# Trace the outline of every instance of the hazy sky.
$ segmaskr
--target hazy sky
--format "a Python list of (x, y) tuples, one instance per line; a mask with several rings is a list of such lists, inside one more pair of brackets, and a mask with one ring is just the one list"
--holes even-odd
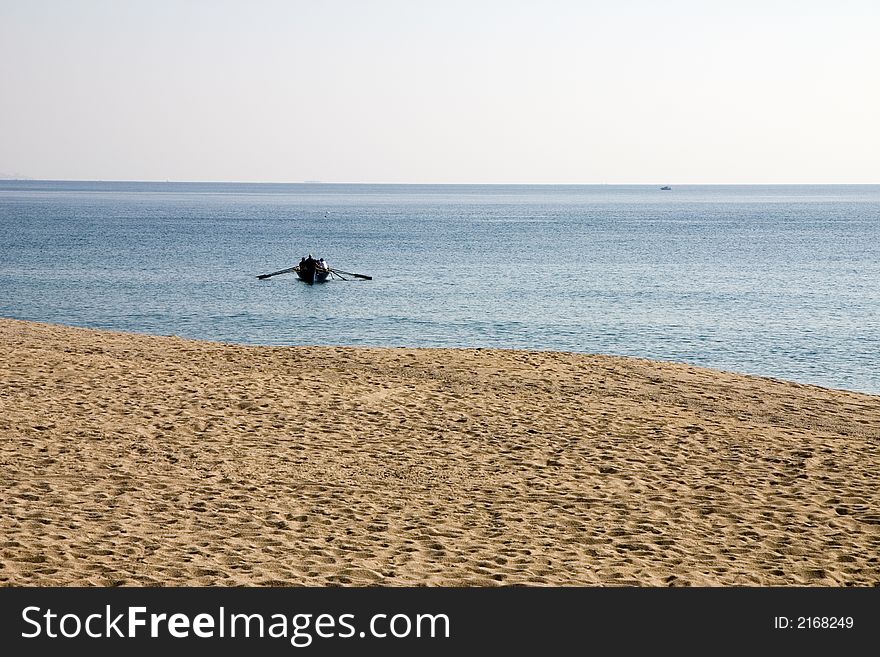
[(48, 179), (379, 182), (690, 183), (880, 183), (880, 1), (680, 1), (392, 1), (0, 0), (0, 173)]

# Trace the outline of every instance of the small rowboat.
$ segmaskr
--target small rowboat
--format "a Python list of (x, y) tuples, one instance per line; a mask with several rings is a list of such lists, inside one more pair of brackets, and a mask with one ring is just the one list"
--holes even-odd
[(296, 273), (300, 280), (310, 285), (317, 283), (323, 283), (330, 277), (338, 278), (345, 281), (350, 280), (344, 276), (350, 276), (365, 280), (372, 280), (372, 277), (367, 275), (343, 271), (330, 268), (326, 262), (322, 259), (314, 260), (310, 254), (308, 258), (303, 258), (298, 265), (274, 272), (258, 275), (257, 278), (263, 280), (276, 275), (288, 273)]
[(293, 268), (299, 279), (310, 285), (325, 282), (330, 274), (330, 269), (326, 262), (322, 259), (314, 259), (310, 253), (307, 258), (302, 258), (299, 264)]

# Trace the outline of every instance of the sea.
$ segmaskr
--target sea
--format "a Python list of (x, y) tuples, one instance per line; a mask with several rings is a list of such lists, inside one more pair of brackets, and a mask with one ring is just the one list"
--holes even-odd
[[(880, 395), (880, 185), (827, 186), (683, 185), (529, 185), (265, 184), (138, 182), (0, 181), (0, 317), (254, 345), (334, 345), (529, 349), (625, 355), (685, 363)], [(260, 280), (256, 276), (293, 266), (305, 255), (324, 257), (335, 270), (372, 276), (308, 286), (289, 273)]]

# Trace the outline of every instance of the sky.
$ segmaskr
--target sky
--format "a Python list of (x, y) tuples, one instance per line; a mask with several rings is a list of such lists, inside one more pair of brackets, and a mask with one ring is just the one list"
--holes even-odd
[(880, 183), (880, 3), (875, 0), (606, 1), (382, 0), (200, 0), (0, 0), (0, 176), (66, 180), (142, 180), (271, 182), (668, 184)]

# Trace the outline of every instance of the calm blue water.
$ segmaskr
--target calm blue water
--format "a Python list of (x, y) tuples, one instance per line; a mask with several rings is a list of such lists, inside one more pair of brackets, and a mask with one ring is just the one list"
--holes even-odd
[[(0, 181), (0, 316), (251, 344), (503, 347), (635, 355), (876, 393), (880, 388), (880, 186), (677, 186), (667, 192), (653, 186), (446, 186), (20, 182)], [(256, 275), (295, 265), (306, 252), (324, 256), (336, 268), (374, 276), (372, 281), (332, 282), (310, 288), (288, 274), (258, 282)]]

